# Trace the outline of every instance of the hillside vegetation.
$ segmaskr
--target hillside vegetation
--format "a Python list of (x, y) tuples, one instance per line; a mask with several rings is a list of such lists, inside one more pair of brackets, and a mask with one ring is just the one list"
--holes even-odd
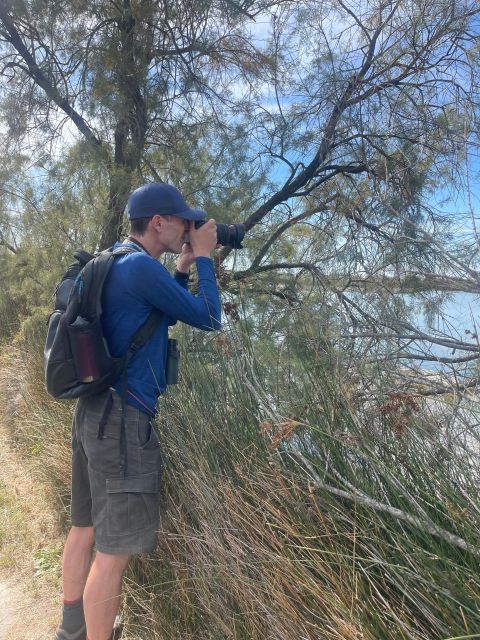
[(223, 307), (223, 331), (209, 335), (180, 326), (171, 327), (181, 349), (180, 383), (160, 398), (157, 424), (165, 460), (160, 543), (156, 553), (136, 560), (129, 569), (124, 600), (125, 637), (148, 640), (456, 640), (480, 637), (479, 362), (480, 225), (478, 192), (480, 4), (475, 0), (168, 0), (4, 1), (0, 3), (0, 341), (4, 419), (20, 451), (50, 489), (47, 497), (65, 533), (68, 529), (71, 404), (52, 401), (43, 389), (42, 350), (55, 287), (77, 248), (98, 252), (129, 234), (124, 213), (128, 193), (143, 183), (162, 180), (177, 185), (192, 206), (202, 208), (219, 223), (245, 225), (244, 249), (220, 248), (214, 257)]
[[(360, 406), (355, 401), (355, 387), (339, 377), (335, 360), (326, 350), (272, 351), (257, 360), (241, 321), (220, 336), (205, 337), (185, 331), (181, 336), (183, 347), (181, 384), (162, 397), (157, 425), (166, 463), (160, 543), (156, 553), (135, 561), (128, 574), (125, 608), (128, 633), (140, 638), (333, 639), (357, 638), (386, 639), (475, 637), (479, 628), (478, 451), (462, 435), (468, 426), (460, 421), (458, 406), (445, 397), (431, 404), (405, 394)], [(11, 426), (26, 455), (31, 456), (58, 498), (56, 507), (67, 522), (69, 481), (69, 426), (72, 407), (47, 399), (39, 369), (40, 343), (32, 350), (4, 348), (11, 397), (21, 394)], [(313, 338), (303, 332), (296, 336), (302, 342)]]

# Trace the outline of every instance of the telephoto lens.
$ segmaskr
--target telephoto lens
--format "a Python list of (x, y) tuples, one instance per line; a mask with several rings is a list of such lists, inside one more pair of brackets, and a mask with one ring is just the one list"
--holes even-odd
[[(243, 249), (242, 243), (245, 233), (245, 228), (243, 224), (234, 224), (230, 225), (219, 223), (216, 224), (217, 236), (217, 241), (219, 245), (231, 247), (235, 249)], [(197, 229), (204, 225), (206, 221), (201, 220), (195, 222), (195, 228)]]

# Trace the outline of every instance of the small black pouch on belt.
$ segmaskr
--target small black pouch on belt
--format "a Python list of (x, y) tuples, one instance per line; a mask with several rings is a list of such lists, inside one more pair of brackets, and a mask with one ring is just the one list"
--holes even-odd
[(178, 384), (179, 358), (179, 352), (177, 346), (177, 340), (169, 338), (167, 344), (167, 357), (165, 373), (166, 383), (168, 385)]

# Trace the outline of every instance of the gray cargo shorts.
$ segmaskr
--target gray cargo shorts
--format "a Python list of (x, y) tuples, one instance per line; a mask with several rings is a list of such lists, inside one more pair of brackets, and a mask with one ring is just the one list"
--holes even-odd
[[(81, 527), (94, 526), (96, 550), (110, 554), (138, 554), (151, 551), (156, 547), (159, 524), (159, 493), (162, 470), (162, 461), (158, 438), (150, 417), (130, 405), (126, 405), (125, 425), (127, 473), (122, 477), (120, 465), (120, 433), (122, 408), (120, 396), (110, 389), (100, 394), (78, 400), (74, 415), (72, 429), (72, 484), (71, 521), (73, 526)], [(99, 439), (99, 426), (110, 395), (114, 398), (103, 432), (103, 437)]]

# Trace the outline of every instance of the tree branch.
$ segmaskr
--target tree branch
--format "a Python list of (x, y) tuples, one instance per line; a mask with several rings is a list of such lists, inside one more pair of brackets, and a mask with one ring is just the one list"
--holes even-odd
[(296, 269), (300, 268), (308, 270), (318, 275), (319, 271), (318, 268), (311, 263), (303, 262), (292, 263), (284, 262), (282, 263), (276, 263), (265, 265), (258, 265), (252, 272), (250, 269), (233, 273), (232, 280), (242, 280), (258, 273), (279, 269)]
[(18, 251), (17, 250), (14, 246), (7, 242), (3, 236), (3, 234), (0, 234), (0, 245), (5, 247), (7, 249), (14, 254), (17, 254)]
[(432, 535), (441, 539), (456, 547), (468, 552), (480, 558), (480, 548), (469, 543), (462, 538), (434, 524), (431, 520), (411, 515), (402, 510), (380, 502), (353, 488), (351, 493), (342, 490), (327, 484), (322, 481), (309, 462), (299, 451), (293, 451), (288, 454), (291, 457), (295, 456), (303, 465), (308, 471), (313, 479), (313, 488), (324, 490), (338, 497), (361, 504), (367, 508), (380, 512), (386, 513), (394, 518), (426, 531)]
[(328, 204), (334, 200), (336, 196), (332, 196), (321, 205), (308, 210), (292, 218), (281, 225), (277, 229), (266, 242), (260, 250), (252, 262), (248, 270), (249, 271), (255, 271), (257, 267), (258, 267), (272, 245), (280, 236), (283, 233), (289, 228), (301, 221), (317, 213), (319, 213), (325, 210)]
[(97, 137), (91, 128), (80, 114), (71, 106), (66, 98), (62, 97), (55, 85), (51, 82), (37, 64), (34, 58), (28, 50), (7, 11), (6, 3), (0, 3), (0, 18), (7, 32), (7, 37), (8, 41), (15, 49), (25, 62), (28, 68), (28, 75), (38, 86), (44, 90), (46, 94), (72, 121), (83, 136), (96, 148), (103, 148), (101, 140)]

